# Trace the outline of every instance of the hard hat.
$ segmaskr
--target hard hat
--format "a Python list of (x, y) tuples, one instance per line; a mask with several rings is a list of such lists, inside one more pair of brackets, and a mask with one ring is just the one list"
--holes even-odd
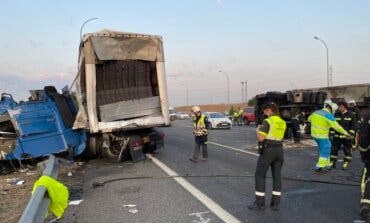
[(191, 110), (193, 114), (194, 113), (200, 112), (200, 107), (196, 106), (193, 106)]
[(338, 106), (336, 103), (331, 103), (327, 105), (330, 106), (330, 107), (332, 111), (332, 112), (330, 113), (335, 114), (336, 110), (337, 112)]
[(355, 106), (356, 105), (356, 101), (352, 99), (348, 101), (348, 104), (351, 106)]
[(326, 99), (324, 102), (324, 108), (325, 106), (326, 105), (330, 105), (328, 104), (333, 103), (331, 99)]

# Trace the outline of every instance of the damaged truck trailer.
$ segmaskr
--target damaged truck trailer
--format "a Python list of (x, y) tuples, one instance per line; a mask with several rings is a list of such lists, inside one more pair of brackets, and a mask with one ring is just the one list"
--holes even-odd
[(144, 152), (152, 152), (163, 145), (164, 135), (155, 127), (166, 126), (170, 124), (162, 38), (159, 36), (118, 32), (105, 30), (98, 32), (84, 35), (79, 47), (79, 70), (70, 89), (60, 94), (52, 87), (45, 87), (44, 90), (31, 91), (31, 96), (28, 102), (16, 103), (10, 95), (3, 94), (0, 103), (0, 136), (2, 141), (0, 145), (1, 159), (19, 159), (39, 157), (51, 153), (69, 151), (76, 155), (84, 152), (91, 157), (98, 157), (102, 156), (112, 160), (120, 161), (130, 157), (134, 160), (144, 159)]
[(75, 98), (78, 106), (78, 113), (74, 125), (74, 129), (83, 129), (88, 130), (88, 153), (92, 156), (102, 156), (112, 159), (122, 160), (130, 156), (135, 160), (143, 159), (143, 152), (151, 152), (163, 145), (163, 134), (154, 128), (170, 124), (162, 38), (159, 36), (118, 32), (104, 30), (99, 32), (84, 35), (83, 39), (80, 45), (79, 70), (74, 82), (72, 94)]

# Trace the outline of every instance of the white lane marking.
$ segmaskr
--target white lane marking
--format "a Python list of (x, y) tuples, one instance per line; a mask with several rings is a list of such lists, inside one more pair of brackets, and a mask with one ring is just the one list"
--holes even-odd
[(178, 183), (202, 203), (211, 211), (223, 221), (227, 223), (242, 223), (238, 219), (233, 216), (227, 211), (220, 206), (215, 202), (199, 190), (183, 178), (182, 177), (178, 177), (178, 174), (156, 158), (154, 157), (150, 154), (146, 154), (146, 156), (165, 172), (170, 176), (172, 176), (177, 183)]
[(232, 150), (241, 152), (249, 154), (255, 156), (259, 156), (259, 154), (257, 153), (251, 152), (236, 148), (220, 144), (214, 142), (208, 141), (208, 144), (212, 144), (217, 146), (226, 148)]
[(203, 212), (193, 213), (189, 214), (189, 216), (194, 216), (200, 219), (198, 220), (193, 220), (193, 223), (207, 223), (211, 222), (212, 219), (210, 218), (204, 218), (203, 215), (210, 213), (208, 210), (207, 212)]

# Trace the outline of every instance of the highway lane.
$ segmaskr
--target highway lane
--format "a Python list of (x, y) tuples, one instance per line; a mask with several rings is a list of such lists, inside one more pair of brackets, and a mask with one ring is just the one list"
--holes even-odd
[[(241, 222), (351, 222), (358, 218), (359, 200), (359, 187), (283, 180), (283, 195), (281, 211), (273, 212), (268, 208), (263, 212), (255, 212), (247, 210), (247, 205), (254, 200), (254, 172), (257, 159), (256, 155), (241, 152), (230, 148), (255, 153), (255, 131), (253, 126), (242, 126), (233, 128), (229, 130), (211, 130), (208, 141), (227, 146), (225, 147), (209, 143), (209, 160), (195, 164), (188, 160), (193, 151), (194, 143), (191, 120), (175, 121), (173, 126), (168, 128), (162, 128), (166, 135), (165, 148), (157, 152), (154, 157), (181, 176), (189, 183), (231, 215)], [(84, 188), (83, 203), (78, 206), (69, 208), (65, 222), (72, 220), (76, 222), (205, 222), (222, 222), (219, 216), (173, 179), (141, 179), (117, 181), (98, 188), (92, 189), (91, 184), (98, 180), (111, 179), (123, 177), (152, 176), (168, 176), (163, 170), (150, 160), (138, 163), (107, 164), (99, 160), (89, 162), (90, 167), (86, 170)], [(316, 160), (317, 153), (315, 149), (290, 149), (285, 152), (285, 161), (283, 169), (283, 176), (309, 180), (321, 180), (340, 183), (355, 183), (359, 179), (361, 164), (356, 154), (354, 164), (348, 171), (336, 170), (325, 176), (317, 176), (312, 174), (312, 168)], [(132, 214), (122, 205), (135, 202), (138, 206), (138, 213)], [(267, 194), (271, 194), (271, 180), (267, 180)]]

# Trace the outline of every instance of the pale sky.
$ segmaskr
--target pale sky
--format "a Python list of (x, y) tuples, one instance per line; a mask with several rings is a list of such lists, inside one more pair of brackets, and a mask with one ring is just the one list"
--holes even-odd
[(283, 1), (212, 0), (172, 1), (168, 0), (146, 1), (67, 1), (47, 0), (31, 1), (3, 0), (0, 11), (0, 92), (10, 92), (20, 100), (28, 95), (28, 90), (41, 88), (46, 85), (56, 85), (58, 89), (71, 84), (76, 73), (80, 25), (89, 18), (98, 16), (99, 20), (92, 21), (85, 26), (84, 33), (98, 31), (105, 28), (121, 31), (155, 34), (163, 36), (164, 41), (169, 98), (172, 106), (187, 104), (185, 88), (189, 89), (190, 104), (198, 104), (226, 102), (226, 79), (223, 73), (217, 71), (222, 70), (230, 76), (230, 102), (241, 102), (241, 81), (248, 80), (248, 97), (269, 90), (284, 90), (294, 88), (317, 87), (326, 86), (326, 58), (324, 45), (312, 37), (316, 35), (328, 43), (329, 49), (330, 63), (333, 67), (333, 80), (335, 84), (370, 83), (370, 1), (362, 0), (321, 0), (301, 1), (297, 0)]

